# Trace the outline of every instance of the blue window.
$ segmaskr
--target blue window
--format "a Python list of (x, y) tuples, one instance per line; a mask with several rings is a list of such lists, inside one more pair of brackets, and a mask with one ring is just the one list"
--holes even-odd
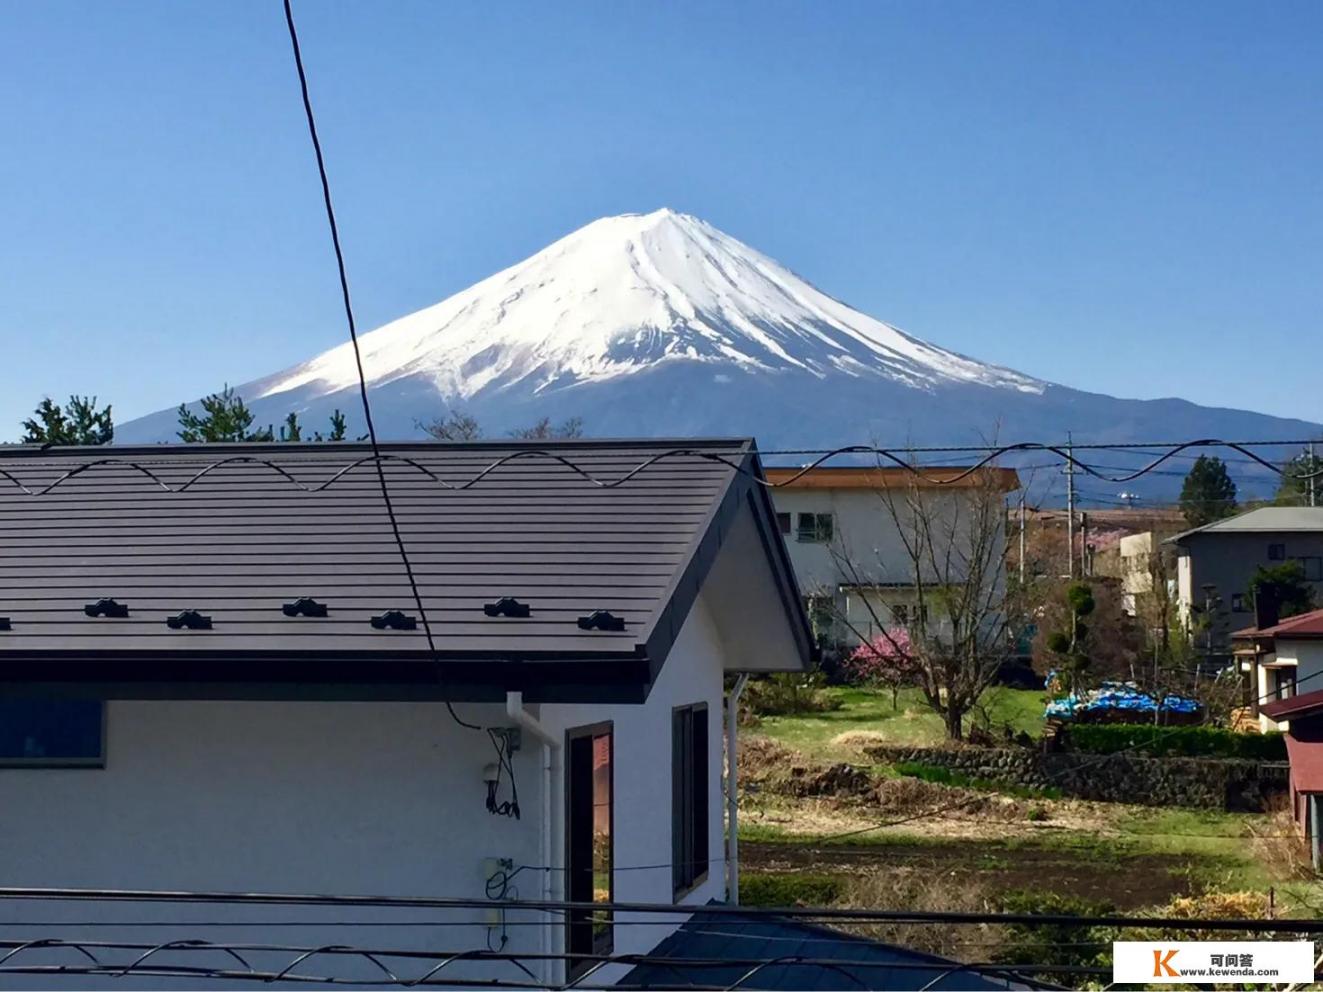
[(100, 701), (70, 700), (0, 700), (0, 766), (40, 765), (51, 766), (86, 766), (99, 767), (104, 764), (104, 703)]

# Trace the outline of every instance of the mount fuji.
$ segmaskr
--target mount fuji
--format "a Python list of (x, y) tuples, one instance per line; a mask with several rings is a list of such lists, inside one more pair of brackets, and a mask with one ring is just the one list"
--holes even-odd
[[(586, 434), (604, 436), (754, 435), (764, 447), (830, 446), (877, 441), (892, 445), (977, 443), (994, 433), (1003, 440), (1062, 440), (1069, 429), (1077, 441), (1118, 442), (1217, 436), (1300, 438), (1319, 431), (1316, 424), (1229, 409), (1202, 407), (1177, 399), (1127, 400), (1071, 389), (961, 355), (921, 340), (830, 297), (776, 261), (697, 218), (666, 209), (600, 219), (459, 293), (359, 337), (379, 434), (387, 439), (419, 437), (419, 424), (456, 410), (471, 414), (493, 437), (540, 419), (582, 418)], [(291, 410), (316, 429), (336, 407), (361, 426), (354, 355), (347, 342), (294, 367), (235, 387), (262, 423), (278, 423)], [(116, 441), (162, 441), (175, 437), (176, 412), (167, 410), (121, 425)]]

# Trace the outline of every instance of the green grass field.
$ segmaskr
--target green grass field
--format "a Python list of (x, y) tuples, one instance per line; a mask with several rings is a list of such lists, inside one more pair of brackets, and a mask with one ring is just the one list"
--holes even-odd
[[(945, 738), (942, 720), (926, 705), (918, 689), (903, 689), (893, 709), (890, 692), (848, 687), (830, 687), (823, 690), (824, 695), (840, 704), (839, 708), (825, 712), (788, 716), (764, 716), (756, 731), (779, 741), (818, 761), (858, 761), (858, 753), (833, 744), (834, 739), (847, 732), (861, 731), (879, 734), (888, 744), (917, 745), (940, 744)], [(986, 692), (981, 705), (995, 734), (1007, 723), (1017, 733), (1022, 731), (1036, 737), (1041, 732), (1046, 696), (1042, 690), (1020, 690), (996, 687)], [(975, 721), (972, 713), (966, 725)]]

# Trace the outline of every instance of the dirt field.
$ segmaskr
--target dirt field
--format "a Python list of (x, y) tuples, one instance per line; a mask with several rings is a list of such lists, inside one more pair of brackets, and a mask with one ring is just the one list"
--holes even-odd
[(904, 887), (905, 876), (920, 873), (944, 879), (952, 888), (974, 883), (991, 892), (1042, 891), (1107, 903), (1122, 911), (1165, 903), (1177, 896), (1191, 894), (1195, 889), (1186, 858), (1174, 855), (1140, 855), (1123, 859), (1092, 857), (1077, 851), (1025, 848), (1010, 850), (996, 842), (973, 840), (954, 845), (890, 844), (883, 846), (823, 846), (743, 841), (740, 850), (742, 868), (747, 871), (776, 872), (810, 871), (829, 874), (869, 873), (893, 878), (897, 888)]
[[(742, 743), (741, 862), (747, 877), (762, 876), (766, 898), (797, 902), (923, 898), (931, 909), (961, 909), (971, 901), (992, 905), (1016, 892), (1067, 897), (1129, 911), (1168, 906), (1175, 898), (1216, 892), (1255, 893), (1311, 915), (1318, 884), (1298, 869), (1303, 855), (1291, 824), (1280, 817), (1094, 802), (1041, 795), (1011, 795), (925, 781), (882, 768), (818, 763), (778, 741), (750, 734)], [(868, 882), (868, 893), (860, 895), (860, 882)]]

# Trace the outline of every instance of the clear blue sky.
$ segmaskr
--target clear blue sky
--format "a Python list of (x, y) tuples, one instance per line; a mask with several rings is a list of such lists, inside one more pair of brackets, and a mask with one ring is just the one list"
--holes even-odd
[[(699, 215), (784, 262), (835, 296), (936, 343), (1073, 386), (1128, 396), (1171, 396), (1323, 420), (1323, 3), (846, 3), (395, 3), (295, 2), (337, 201), (361, 325), (367, 328), (440, 299), (600, 215), (670, 206)], [(121, 420), (290, 365), (344, 339), (324, 220), (278, 0), (213, 3), (6, 3), (0, 6), (0, 439), (17, 436), (17, 421), (43, 396), (87, 391), (113, 401)]]

